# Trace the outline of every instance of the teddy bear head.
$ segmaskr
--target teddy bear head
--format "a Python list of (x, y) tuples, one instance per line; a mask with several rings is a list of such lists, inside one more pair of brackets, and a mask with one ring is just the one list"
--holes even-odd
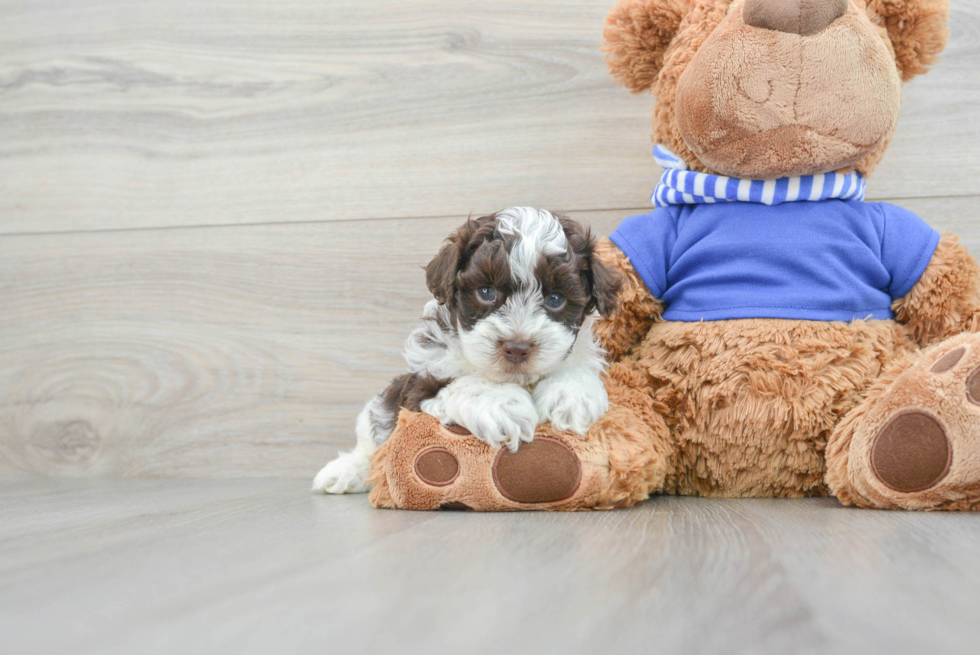
[(696, 171), (743, 178), (762, 179), (856, 171), (867, 178), (882, 157), (894, 133), (901, 103), (901, 83), (927, 71), (947, 43), (948, 0), (620, 0), (605, 19), (604, 48), (612, 75), (634, 92), (652, 92), (657, 99), (653, 121), (654, 141), (671, 150)]

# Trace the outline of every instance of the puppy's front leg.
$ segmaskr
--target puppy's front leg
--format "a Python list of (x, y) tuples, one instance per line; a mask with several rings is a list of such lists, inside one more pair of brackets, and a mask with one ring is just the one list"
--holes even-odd
[(605, 367), (604, 352), (596, 341), (592, 333), (594, 318), (590, 317), (585, 320), (569, 356), (561, 366), (537, 384), (533, 391), (533, 398), (538, 411), (539, 422), (550, 422), (554, 429), (574, 432), (584, 436), (595, 421), (608, 411), (609, 402), (602, 376)]
[(454, 423), (460, 425), (495, 448), (505, 443), (511, 451), (516, 451), (521, 441), (530, 442), (533, 438), (538, 415), (530, 393), (519, 385), (508, 383), (497, 384), (479, 376), (470, 375), (458, 378), (439, 391), (436, 397), (421, 403), (422, 411), (434, 416), (444, 423)]
[(609, 400), (602, 379), (593, 366), (572, 366), (561, 370), (539, 382), (534, 389), (533, 396), (540, 422), (550, 422), (553, 428), (585, 435), (592, 424), (608, 410)]

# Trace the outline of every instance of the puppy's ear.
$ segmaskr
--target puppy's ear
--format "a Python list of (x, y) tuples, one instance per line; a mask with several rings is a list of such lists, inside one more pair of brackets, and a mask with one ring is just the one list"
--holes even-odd
[(949, 8), (948, 0), (869, 0), (867, 7), (882, 19), (894, 48), (896, 57), (896, 63), (904, 81), (908, 81), (917, 75), (926, 73), (931, 65), (937, 61), (940, 53), (944, 50), (949, 38), (948, 22)]
[(492, 239), (497, 221), (496, 214), (475, 219), (470, 218), (448, 238), (438, 253), (425, 268), (427, 287), (440, 304), (451, 303), (456, 291), (455, 286), (457, 275), (463, 268), (475, 249), (484, 241)]
[(618, 297), (623, 281), (620, 275), (605, 265), (598, 257), (594, 256), (595, 242), (593, 238), (593, 254), (590, 265), (593, 281), (592, 294), (596, 309), (604, 317), (608, 318), (616, 309), (618, 302)]
[(618, 295), (623, 283), (620, 275), (605, 265), (597, 256), (597, 240), (590, 229), (569, 218), (555, 214), (558, 218), (570, 247), (578, 259), (581, 276), (590, 296), (590, 300), (586, 307), (587, 314), (596, 309), (602, 316), (607, 317), (615, 310), (618, 300)]
[(456, 276), (461, 266), (461, 261), (468, 238), (469, 232), (467, 228), (468, 223), (463, 225), (456, 232), (449, 236), (437, 254), (425, 268), (426, 276), (426, 283), (429, 290), (440, 304), (446, 304), (454, 296)]
[(635, 93), (651, 90), (664, 63), (664, 56), (679, 29), (681, 21), (693, 8), (694, 0), (620, 0), (606, 16), (602, 49), (606, 54), (606, 59), (610, 72), (615, 79)]

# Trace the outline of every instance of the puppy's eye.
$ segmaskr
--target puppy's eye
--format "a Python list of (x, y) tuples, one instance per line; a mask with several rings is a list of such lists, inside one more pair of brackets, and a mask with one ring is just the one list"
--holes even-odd
[(477, 295), (480, 301), (487, 303), (491, 303), (495, 302), (497, 295), (495, 288), (491, 287), (482, 287), (477, 290)]
[(565, 298), (561, 294), (553, 293), (546, 297), (545, 302), (545, 306), (550, 309), (556, 310), (561, 308), (565, 303)]

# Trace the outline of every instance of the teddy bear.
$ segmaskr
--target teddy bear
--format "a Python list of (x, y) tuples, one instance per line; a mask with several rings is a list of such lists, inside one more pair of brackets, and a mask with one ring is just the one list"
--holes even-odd
[(664, 172), (652, 195), (653, 212), (628, 218), (598, 246), (600, 259), (622, 279), (616, 310), (594, 327), (608, 360), (605, 381), (611, 408), (582, 436), (539, 425), (534, 440), (513, 451), (496, 449), (425, 414), (402, 410), (395, 432), (372, 459), (370, 502), (381, 509), (573, 510), (629, 507), (656, 494), (738, 497), (835, 496), (843, 505), (885, 509), (970, 510), (980, 506), (980, 267), (954, 234), (940, 234), (905, 208), (864, 201), (865, 186), (893, 137), (901, 103), (901, 85), (934, 65), (947, 40), (948, 0), (620, 0), (606, 18), (603, 49), (612, 75), (632, 92), (654, 94), (653, 151)]

